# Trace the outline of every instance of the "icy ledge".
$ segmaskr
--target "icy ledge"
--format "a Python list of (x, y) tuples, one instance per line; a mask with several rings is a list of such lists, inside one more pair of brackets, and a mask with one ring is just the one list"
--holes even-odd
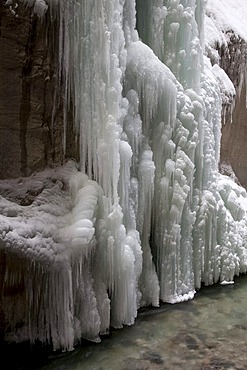
[[(92, 340), (98, 340), (99, 327), (96, 323), (99, 319), (92, 285), (90, 257), (95, 246), (95, 230), (94, 226), (100, 187), (86, 176), (77, 170), (74, 162), (69, 162), (66, 166), (38, 173), (29, 178), (14, 180), (5, 180), (0, 183), (1, 196), (0, 201), (0, 247), (5, 267), (4, 283), (3, 287), (5, 296), (4, 305), (5, 319), (8, 325), (6, 340), (19, 342), (29, 340), (34, 343), (38, 339), (45, 343), (51, 341), (54, 349), (62, 348), (68, 350), (72, 349), (76, 339), (81, 338), (82, 334)], [(29, 205), (24, 205), (27, 199), (31, 200)], [(84, 291), (83, 298), (80, 292), (80, 286)], [(19, 292), (13, 298), (13, 291)]]
[[(0, 186), (1, 193), (6, 197), (0, 196), (0, 219), (1, 245), (8, 253), (15, 253), (18, 257), (30, 259), (34, 262), (43, 262), (46, 266), (51, 263), (64, 262), (76, 252), (78, 248), (78, 244), (85, 246), (84, 253), (88, 255), (90, 242), (94, 236), (93, 217), (95, 210), (99, 190), (99, 186), (95, 182), (88, 180), (87, 176), (77, 171), (72, 161), (64, 167), (58, 168), (54, 170), (48, 170), (34, 175), (30, 178), (25, 178), (17, 180), (7, 180), (1, 181)], [(29, 198), (31, 204), (25, 205)], [(34, 197), (35, 192), (38, 196)], [(31, 201), (32, 196), (35, 200)]]

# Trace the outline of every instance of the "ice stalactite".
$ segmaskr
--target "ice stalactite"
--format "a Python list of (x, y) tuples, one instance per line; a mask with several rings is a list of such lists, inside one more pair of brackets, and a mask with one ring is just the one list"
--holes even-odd
[[(94, 4), (85, 1), (60, 3), (60, 21), (64, 32), (61, 36), (60, 42), (62, 74), (66, 85), (71, 92), (75, 108), (75, 126), (80, 139), (80, 163), (81, 171), (86, 173), (100, 184), (103, 193), (102, 204), (102, 211), (98, 216), (96, 227), (99, 243), (95, 254), (95, 258), (106, 262), (99, 270), (100, 278), (96, 277), (96, 281), (104, 287), (105, 295), (108, 291), (111, 301), (111, 322), (115, 327), (120, 327), (124, 324), (132, 324), (137, 314), (140, 298), (140, 293), (137, 285), (142, 266), (142, 254), (139, 235), (135, 227), (135, 215), (130, 206), (130, 166), (132, 159), (132, 150), (128, 142), (124, 138), (122, 126), (126, 115), (128, 102), (122, 95), (122, 86), (126, 64), (126, 43), (138, 37), (134, 25), (134, 1), (100, 1)], [(108, 322), (104, 327), (110, 327)]]
[[(150, 20), (150, 24), (144, 24), (145, 14), (141, 2), (137, 2), (137, 15), (140, 35), (155, 52), (159, 56), (160, 60), (144, 45), (141, 52), (137, 53), (133, 46), (132, 59), (129, 65), (131, 75), (128, 79), (128, 66), (126, 79), (132, 84), (137, 81), (135, 87), (142, 101), (141, 115), (143, 120), (144, 126), (148, 126), (146, 133), (148, 141), (152, 138), (151, 144), (156, 169), (154, 194), (152, 248), (154, 252), (161, 290), (160, 298), (165, 301), (175, 302), (193, 297), (194, 293), (193, 248), (193, 238), (192, 233), (196, 215), (197, 192), (200, 193), (202, 171), (199, 156), (202, 157), (202, 147), (203, 135), (201, 125), (203, 110), (202, 100), (199, 95), (202, 64), (202, 51), (199, 39), (199, 33), (195, 18), (195, 2), (155, 1), (152, 5), (148, 2), (144, 3), (150, 15), (146, 21)], [(170, 71), (162, 62), (171, 67)], [(194, 176), (195, 170), (197, 174), (196, 180)], [(199, 189), (193, 188), (198, 184)], [(163, 48), (159, 48), (162, 42)], [(198, 166), (194, 166), (198, 160)], [(139, 56), (137, 65), (137, 55)]]
[[(73, 106), (75, 132), (80, 142), (80, 156), (79, 171), (71, 161), (62, 168), (34, 176), (30, 181), (39, 192), (28, 206), (16, 203), (24, 196), (20, 193), (13, 198), (14, 186), (6, 182), (1, 185), (0, 247), (7, 257), (4, 283), (6, 319), (9, 327), (6, 339), (20, 341), (27, 339), (51, 343), (54, 349), (70, 349), (82, 338), (96, 341), (113, 326), (117, 328), (134, 323), (138, 308), (149, 305), (158, 306), (160, 301), (175, 303), (192, 298), (202, 282), (209, 284), (219, 281), (230, 281), (247, 267), (246, 243), (247, 233), (246, 223), (247, 195), (245, 191), (218, 173), (220, 146), (221, 114), (223, 91), (218, 82), (223, 78), (221, 70), (211, 66), (209, 59), (203, 56), (205, 0), (163, 0), (143, 1), (125, 0), (99, 0), (94, 2), (87, 0), (47, 1), (51, 9), (46, 14), (59, 22), (59, 75), (65, 94), (65, 106), (67, 110)], [(19, 316), (14, 315), (14, 300), (10, 293), (20, 289)], [(23, 192), (28, 186), (23, 179)], [(15, 269), (15, 257), (20, 263)]]

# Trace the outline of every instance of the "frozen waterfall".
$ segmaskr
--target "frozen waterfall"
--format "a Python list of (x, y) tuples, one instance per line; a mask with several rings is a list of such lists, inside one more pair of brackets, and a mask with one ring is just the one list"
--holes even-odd
[[(26, 340), (50, 343), (54, 349), (70, 350), (82, 338), (99, 341), (100, 335), (108, 332), (110, 325), (116, 328), (133, 324), (139, 308), (148, 305), (158, 306), (160, 301), (174, 303), (191, 299), (202, 283), (229, 282), (236, 276), (247, 271), (247, 192), (218, 171), (220, 144), (222, 100), (227, 97), (229, 105), (235, 89), (217, 63), (213, 68), (204, 53), (204, 32), (205, 0), (59, 0), (35, 1), (37, 14), (47, 17), (47, 22), (59, 22), (59, 63), (59, 74), (65, 92), (66, 110), (73, 104), (74, 128), (80, 144), (80, 163), (69, 162), (60, 168), (49, 169), (25, 179), (0, 181), (0, 235), (1, 259), (4, 270), (2, 286), (3, 292), (3, 309), (6, 322), (6, 340), (20, 342)], [(22, 205), (29, 188), (38, 194), (31, 204)]]

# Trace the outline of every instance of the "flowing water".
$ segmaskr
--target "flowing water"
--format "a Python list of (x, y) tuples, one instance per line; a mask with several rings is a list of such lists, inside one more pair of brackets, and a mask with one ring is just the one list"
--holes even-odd
[(76, 370), (156, 370), (178, 369), (195, 370), (227, 369), (242, 370), (247, 369), (247, 354), (246, 350), (247, 336), (247, 275), (235, 279), (234, 285), (216, 285), (208, 287), (204, 287), (196, 294), (194, 299), (190, 301), (173, 305), (169, 304), (162, 304), (160, 308), (147, 308), (140, 311), (135, 325), (118, 330), (112, 330), (110, 335), (103, 338), (101, 343), (84, 342), (80, 347), (71, 352), (57, 354), (34, 350), (30, 352), (22, 350), (16, 356), (13, 350), (4, 349), (9, 364), (5, 369)]

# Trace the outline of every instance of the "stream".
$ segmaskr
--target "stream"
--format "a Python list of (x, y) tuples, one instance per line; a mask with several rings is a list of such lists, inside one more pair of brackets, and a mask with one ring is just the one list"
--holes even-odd
[(45, 348), (30, 348), (23, 345), (16, 346), (12, 345), (5, 345), (2, 353), (8, 364), (5, 369), (32, 370), (36, 369), (45, 370), (166, 370), (209, 370), (214, 369), (247, 370), (247, 275), (235, 279), (235, 283), (231, 285), (216, 285), (201, 288), (193, 300), (173, 305), (169, 304), (163, 304), (158, 308), (151, 308), (141, 309), (134, 325), (120, 330), (112, 329), (109, 336), (103, 337), (101, 343), (82, 342), (74, 351), (66, 353), (51, 353)]

